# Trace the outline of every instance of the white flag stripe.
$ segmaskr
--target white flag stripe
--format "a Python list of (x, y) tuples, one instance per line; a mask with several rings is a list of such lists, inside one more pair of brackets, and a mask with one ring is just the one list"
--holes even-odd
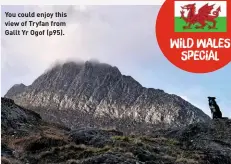
[[(175, 1), (175, 7), (174, 12), (175, 17), (177, 17), (181, 16), (180, 11), (182, 10), (181, 7), (182, 6), (189, 4), (197, 3), (196, 4), (196, 13), (197, 13), (199, 8), (208, 3), (210, 5), (216, 4), (214, 6), (214, 10), (212, 11), (215, 11), (220, 5), (221, 9), (221, 13), (220, 11), (219, 16), (226, 17), (226, 12), (227, 14), (226, 7), (226, 1)], [(185, 11), (185, 15), (189, 12), (185, 10), (183, 11)]]

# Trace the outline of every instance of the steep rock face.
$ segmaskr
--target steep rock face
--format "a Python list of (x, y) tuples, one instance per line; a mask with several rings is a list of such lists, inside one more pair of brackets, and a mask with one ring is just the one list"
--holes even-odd
[[(195, 122), (203, 121), (208, 121), (210, 118), (199, 109), (178, 96), (166, 93), (162, 90), (144, 87), (131, 77), (129, 76), (122, 75), (118, 68), (105, 64), (88, 61), (84, 63), (79, 63), (69, 62), (57, 65), (47, 71), (35, 80), (30, 86), (17, 89), (17, 85), (12, 88), (18, 92), (12, 92), (11, 88), (5, 96), (14, 100), (16, 103), (29, 108), (42, 108), (50, 110), (58, 110), (62, 111), (67, 110), (77, 110), (88, 114), (98, 118), (103, 117), (113, 119), (124, 119), (128, 118), (137, 122), (144, 122), (150, 124), (164, 124), (174, 126), (186, 125)], [(61, 118), (65, 123), (65, 118)]]

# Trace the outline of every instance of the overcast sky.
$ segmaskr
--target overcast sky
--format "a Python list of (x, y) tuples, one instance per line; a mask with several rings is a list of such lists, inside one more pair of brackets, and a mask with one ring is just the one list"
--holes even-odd
[[(215, 72), (207, 74), (195, 74), (186, 72), (179, 69), (172, 65), (162, 54), (157, 44), (154, 31), (156, 17), (158, 13), (160, 6), (60, 6), (56, 7), (48, 6), (4, 6), (2, 9), (2, 26), (1, 30), (2, 34), (1, 43), (2, 43), (1, 62), (1, 96), (3, 96), (11, 86), (17, 83), (22, 83), (29, 85), (40, 75), (56, 61), (63, 61), (71, 59), (75, 60), (79, 59), (83, 60), (96, 59), (102, 62), (105, 62), (118, 67), (123, 74), (132, 76), (145, 87), (162, 89), (166, 92), (173, 93), (178, 95), (200, 108), (209, 115), (211, 115), (208, 106), (207, 96), (216, 96), (221, 109), (223, 113), (226, 117), (231, 117), (231, 84), (231, 64)], [(4, 21), (23, 21), (27, 19), (9, 18), (5, 17), (5, 11), (12, 12), (53, 12), (57, 11), (62, 12), (67, 12), (68, 17), (64, 18), (54, 19), (57, 21), (66, 21), (67, 27), (63, 28), (65, 35), (61, 37), (60, 36), (54, 37), (41, 36), (37, 37), (31, 36), (4, 36), (5, 29), (16, 29), (4, 26)], [(48, 19), (42, 19), (36, 18), (37, 20), (48, 21)], [(45, 28), (37, 28), (36, 30), (47, 29)], [(26, 20), (34, 20), (30, 18)]]

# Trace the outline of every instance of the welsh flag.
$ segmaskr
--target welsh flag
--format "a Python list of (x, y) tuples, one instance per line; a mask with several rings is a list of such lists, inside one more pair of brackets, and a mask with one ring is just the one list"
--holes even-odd
[(227, 6), (226, 1), (175, 1), (174, 8), (174, 13), (175, 19), (174, 17), (175, 25), (175, 32), (226, 32), (227, 30)]

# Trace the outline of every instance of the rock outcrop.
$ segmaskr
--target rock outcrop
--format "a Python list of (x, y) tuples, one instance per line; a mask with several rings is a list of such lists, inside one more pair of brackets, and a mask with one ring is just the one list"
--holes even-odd
[[(42, 109), (49, 110), (50, 116), (52, 115), (55, 122), (59, 121), (70, 127), (74, 120), (67, 117), (71, 117), (74, 117), (73, 114), (84, 115), (86, 119), (91, 118), (96, 120), (103, 119), (104, 121), (113, 123), (112, 127), (117, 125), (118, 120), (131, 120), (129, 124), (141, 124), (141, 123), (153, 125), (179, 126), (186, 125), (196, 122), (204, 122), (210, 120), (209, 116), (208, 116), (199, 109), (183, 99), (176, 95), (165, 93), (163, 90), (150, 88), (145, 88), (130, 76), (122, 75), (118, 68), (102, 63), (88, 61), (84, 63), (69, 62), (62, 64), (58, 64), (40, 76), (29, 86), (20, 85), (16, 85), (8, 91), (5, 97), (13, 99), (18, 104), (22, 106), (37, 110), (41, 115), (42, 117), (46, 118), (41, 111)], [(93, 122), (91, 119), (87, 124)], [(60, 116), (55, 117), (55, 113)], [(68, 116), (66, 113), (71, 113)], [(123, 121), (121, 124), (125, 124)]]
[(40, 115), (30, 110), (28, 110), (19, 106), (15, 104), (13, 100), (6, 98), (1, 98), (1, 123), (2, 133), (11, 134), (13, 134), (20, 131), (21, 133), (26, 132), (28, 132), (28, 129), (30, 129), (37, 125), (37, 124), (41, 119)]
[(8, 97), (11, 97), (15, 95), (19, 94), (24, 91), (24, 89), (27, 87), (25, 85), (21, 83), (22, 84), (16, 84), (9, 89), (7, 93)]
[[(223, 164), (230, 164), (231, 158), (231, 120), (225, 119), (212, 120), (207, 122), (194, 123), (183, 128), (165, 129), (158, 131), (154, 131), (145, 135), (125, 135), (119, 131), (111, 129), (102, 129), (86, 127), (73, 130), (56, 124), (45, 122), (40, 118), (38, 114), (17, 105), (11, 100), (2, 98), (1, 108), (4, 115), (1, 125), (5, 129), (1, 131), (2, 148), (1, 151), (1, 163), (6, 164), (49, 164), (103, 164), (163, 164), (212, 164), (216, 163)], [(18, 126), (11, 126), (10, 122)]]
[[(162, 130), (154, 132), (151, 136), (160, 136), (177, 140), (181, 143), (181, 148), (190, 151), (198, 151), (202, 154), (199, 156), (203, 157), (203, 160), (207, 159), (210, 163), (223, 163), (227, 164), (230, 163), (231, 159), (231, 120), (226, 118), (224, 119), (216, 119), (209, 121), (205, 123), (195, 123), (180, 129), (179, 128)], [(207, 163), (204, 161), (198, 161), (198, 163)]]

